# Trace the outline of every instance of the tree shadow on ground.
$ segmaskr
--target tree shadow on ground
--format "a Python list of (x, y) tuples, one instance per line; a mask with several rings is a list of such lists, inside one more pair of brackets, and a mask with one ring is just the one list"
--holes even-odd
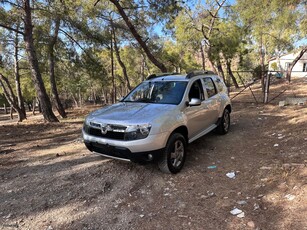
[[(281, 110), (269, 107), (235, 103), (232, 115), (232, 126), (228, 135), (220, 136), (212, 133), (192, 143), (189, 147), (189, 154), (185, 167), (181, 173), (174, 175), (161, 174), (155, 165), (142, 166), (103, 158), (92, 154), (81, 148), (81, 144), (75, 145), (71, 142), (78, 134), (67, 124), (67, 131), (55, 135), (58, 145), (64, 145), (59, 140), (66, 137), (66, 132), (70, 133), (65, 144), (72, 149), (67, 155), (55, 156), (56, 152), (30, 155), (23, 160), (19, 149), (6, 155), (0, 155), (1, 160), (10, 156), (10, 162), (15, 163), (12, 167), (8, 165), (0, 168), (0, 201), (1, 205), (0, 218), (2, 225), (14, 224), (26, 229), (46, 229), (50, 226), (55, 229), (204, 229), (246, 229), (252, 224), (261, 229), (303, 229), (306, 225), (305, 218), (306, 210), (301, 203), (305, 201), (304, 182), (305, 169), (283, 168), (282, 163), (303, 160), (305, 155), (293, 155), (307, 148), (303, 139), (306, 133), (304, 120), (297, 123), (289, 121), (289, 117), (280, 117)], [(52, 144), (51, 150), (56, 147), (48, 136), (48, 132), (61, 126), (53, 126), (41, 131), (42, 143)], [(234, 217), (229, 213), (235, 206), (245, 212), (245, 218)], [(227, 178), (226, 173), (234, 171), (236, 175), (235, 179)], [(296, 196), (293, 201), (286, 198), (288, 194)], [(37, 150), (30, 146), (26, 151), (33, 152)], [(18, 139), (16, 149), (22, 143), (22, 139)], [(34, 142), (40, 141), (38, 137), (33, 137)], [(278, 140), (278, 134), (286, 135)], [(298, 112), (293, 118), (299, 118)], [(239, 200), (247, 203), (239, 204)], [(217, 168), (207, 168), (213, 165)], [(278, 147), (273, 146), (278, 143)]]

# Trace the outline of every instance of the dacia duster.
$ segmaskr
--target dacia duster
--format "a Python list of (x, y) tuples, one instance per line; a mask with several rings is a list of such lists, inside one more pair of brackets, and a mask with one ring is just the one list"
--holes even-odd
[(85, 145), (90, 150), (112, 158), (128, 160), (140, 163), (156, 160), (161, 171), (169, 173), (176, 173), (181, 170), (185, 162), (188, 144), (215, 129), (219, 134), (225, 134), (229, 131), (230, 122), (231, 104), (227, 93), (227, 89), (221, 78), (211, 72), (199, 71), (195, 71), (186, 75), (180, 74), (170, 74), (150, 75), (145, 81), (140, 84), (118, 103), (97, 110), (91, 113), (86, 117), (82, 132)]

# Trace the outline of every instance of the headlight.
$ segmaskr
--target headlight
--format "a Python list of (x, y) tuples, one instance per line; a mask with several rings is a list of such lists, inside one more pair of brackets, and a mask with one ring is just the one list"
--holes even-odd
[(127, 126), (125, 133), (125, 140), (135, 140), (142, 139), (146, 138), (149, 134), (151, 127), (151, 125), (149, 124), (144, 124), (140, 125), (135, 125)]
[(87, 134), (89, 130), (89, 123), (87, 119), (86, 118), (83, 124), (83, 129)]

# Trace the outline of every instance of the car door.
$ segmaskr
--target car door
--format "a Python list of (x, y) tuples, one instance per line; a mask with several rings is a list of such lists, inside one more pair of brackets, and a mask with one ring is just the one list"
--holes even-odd
[(202, 80), (204, 87), (206, 98), (204, 102), (205, 107), (208, 111), (203, 119), (206, 119), (208, 124), (208, 126), (210, 126), (216, 123), (218, 119), (219, 113), (219, 109), (221, 104), (221, 100), (219, 96), (218, 91), (214, 83), (212, 78), (208, 77), (206, 77), (202, 79)]
[(192, 98), (196, 98), (201, 100), (202, 101), (200, 105), (196, 106), (187, 106), (185, 110), (185, 112), (187, 120), (187, 126), (189, 135), (189, 139), (194, 139), (192, 138), (196, 136), (202, 132), (207, 128), (208, 128), (210, 122), (208, 122), (207, 117), (211, 113), (208, 109), (208, 104), (205, 98), (203, 84), (201, 80), (202, 79), (198, 79), (193, 82), (188, 90), (188, 99), (190, 102)]

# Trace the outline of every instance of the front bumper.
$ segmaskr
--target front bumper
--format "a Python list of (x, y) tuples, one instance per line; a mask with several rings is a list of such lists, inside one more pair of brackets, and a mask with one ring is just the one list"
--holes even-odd
[(130, 141), (116, 140), (98, 137), (90, 135), (83, 130), (82, 131), (83, 137), (86, 147), (90, 150), (104, 155), (113, 157), (117, 158), (126, 159), (133, 161), (149, 161), (154, 160), (160, 157), (165, 148), (166, 142), (168, 138), (168, 134), (167, 132), (154, 135), (150, 135), (146, 138), (137, 140)]
[(152, 151), (143, 152), (133, 153), (128, 149), (126, 148), (108, 145), (91, 142), (85, 142), (86, 147), (91, 151), (94, 152), (99, 153), (105, 156), (113, 158), (117, 158), (125, 160), (129, 160), (133, 162), (146, 162), (158, 160), (162, 155), (164, 151), (164, 149), (160, 149)]

